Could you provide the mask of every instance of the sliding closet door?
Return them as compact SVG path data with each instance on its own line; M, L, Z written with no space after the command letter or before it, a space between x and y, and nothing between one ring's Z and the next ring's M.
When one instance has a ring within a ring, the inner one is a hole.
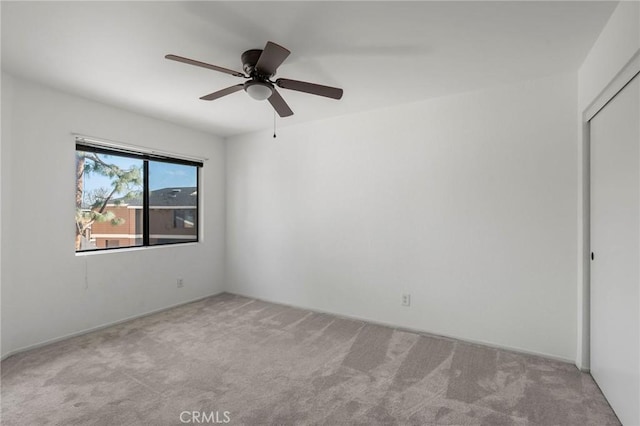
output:
M640 425L640 252L640 76L636 77L591 120L591 248L593 252L591 264L591 373L624 425Z

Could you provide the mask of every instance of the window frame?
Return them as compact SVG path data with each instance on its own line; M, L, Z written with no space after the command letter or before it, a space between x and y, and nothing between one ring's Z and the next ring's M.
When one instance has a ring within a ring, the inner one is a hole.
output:
M137 245L113 247L95 248L83 250L75 250L75 254L103 252L109 251L133 249L142 249L161 246L168 246L197 243L200 242L200 176L203 165L202 161L182 159L160 154L140 152L134 149L118 148L103 146L96 144L76 140L74 152L89 152L138 159L143 161L142 217L143 221L142 232L142 245ZM149 183L149 162L151 161L196 167L196 228L195 239L187 241L166 242L150 244L150 209L149 200L150 196Z

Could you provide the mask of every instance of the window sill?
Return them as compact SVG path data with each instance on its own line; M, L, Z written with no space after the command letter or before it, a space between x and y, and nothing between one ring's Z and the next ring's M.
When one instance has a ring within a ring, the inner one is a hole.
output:
M181 243L169 244L164 244L149 246L126 247L109 249L97 250L75 252L75 257L81 257L97 255L111 254L122 253L126 253L140 251L146 251L150 250L171 248L186 247L190 247L200 245L201 241L195 242Z

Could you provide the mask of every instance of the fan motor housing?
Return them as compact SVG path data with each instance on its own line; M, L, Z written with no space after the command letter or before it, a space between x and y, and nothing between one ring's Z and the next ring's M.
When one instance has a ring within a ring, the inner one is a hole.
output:
M252 49L244 52L241 56L241 60L243 64L243 69L248 76L253 76L255 70L255 66L263 51L264 50L258 49ZM269 76L265 76L268 78Z

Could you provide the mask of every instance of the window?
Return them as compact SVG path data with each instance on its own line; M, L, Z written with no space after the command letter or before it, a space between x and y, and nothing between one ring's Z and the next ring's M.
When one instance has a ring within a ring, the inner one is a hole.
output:
M197 201L198 197L197 186L197 167L179 164L170 164L165 162L149 161L149 181L151 189L149 196L149 220L150 244L164 244L172 242L187 242L197 240ZM176 181L182 182L176 186Z
M75 247L77 252L95 250L192 242L198 241L198 211L199 169L203 163L106 147L76 142L76 234Z

